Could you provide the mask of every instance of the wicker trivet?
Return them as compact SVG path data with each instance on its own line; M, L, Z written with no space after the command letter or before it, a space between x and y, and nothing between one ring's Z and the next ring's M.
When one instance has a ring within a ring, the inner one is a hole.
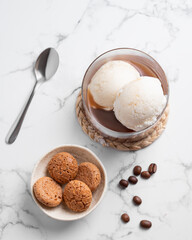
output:
M80 92L77 98L76 103L76 113L78 120L78 121L81 126L83 131L93 140L103 145L104 146L111 147L119 150L126 151L133 151L141 149L151 144L160 136L164 129L165 129L168 118L169 111L169 107L167 107L164 113L161 118L156 125L147 136L144 136L143 138L136 141L131 140L131 143L129 139L114 138L110 137L105 137L96 129L94 127L91 122L87 119L83 106L81 92Z

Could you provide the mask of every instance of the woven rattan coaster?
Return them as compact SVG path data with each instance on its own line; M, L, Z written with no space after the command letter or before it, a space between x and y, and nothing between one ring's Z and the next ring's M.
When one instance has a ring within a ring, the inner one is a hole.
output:
M147 135L143 135L143 139L141 136L139 140L131 141L128 139L105 137L96 129L94 127L90 121L87 118L83 107L82 100L81 92L80 92L77 98L76 103L76 113L78 120L78 121L81 126L83 131L93 140L103 145L103 146L110 147L120 150L125 151L133 151L141 149L151 144L160 136L164 129L165 129L168 118L169 111L169 107L167 107L164 113L161 118L155 126Z

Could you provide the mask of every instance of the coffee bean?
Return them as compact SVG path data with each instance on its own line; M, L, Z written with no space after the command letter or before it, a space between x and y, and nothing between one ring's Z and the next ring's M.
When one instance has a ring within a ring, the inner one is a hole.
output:
M128 214L125 213L121 215L121 217L122 221L127 222L131 221L130 220L130 218Z
M135 184L139 181L138 180L135 176L130 176L128 179L128 180L131 184Z
M136 205L140 205L142 203L142 199L139 197L137 196L135 196L133 197L133 201Z
M151 176L150 173L148 171L144 171L142 172L141 173L141 177L145 179L151 178L149 177Z
M140 225L142 228L149 229L152 225L152 223L150 221L146 220L142 220L140 223Z
M150 174L154 174L157 170L157 165L155 163L151 163L149 166L148 170Z
M127 180L123 179L121 181L120 179L119 185L124 188L127 188L129 183L128 182Z
M140 174L142 170L143 169L139 166L135 166L133 170L134 175L136 175L136 176L140 175Z

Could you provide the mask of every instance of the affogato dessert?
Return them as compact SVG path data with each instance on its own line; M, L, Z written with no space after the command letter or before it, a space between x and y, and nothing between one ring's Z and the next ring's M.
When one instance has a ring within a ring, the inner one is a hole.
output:
M89 113L94 117L98 123L106 128L116 132L124 133L135 132L144 130L154 124L162 113L166 106L167 101L167 97L166 95L167 89L163 88L159 74L149 66L147 58L145 63L145 57L142 60L137 57L127 55L122 57L118 56L110 59L98 68L97 70L90 79L87 89L87 104Z

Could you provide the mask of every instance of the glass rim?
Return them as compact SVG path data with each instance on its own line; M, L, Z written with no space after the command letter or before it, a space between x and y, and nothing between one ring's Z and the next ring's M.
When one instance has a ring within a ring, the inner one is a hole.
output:
M164 113L164 112L167 107L169 99L169 83L167 79L166 75L164 71L158 62L152 57L148 54L143 51L133 48L122 47L120 48L115 48L107 51L101 54L94 59L90 64L84 74L82 83L81 88L81 94L82 98L83 106L85 110L86 115L88 114L89 117L95 128L99 130L102 133L111 137L120 138L128 138L130 137L139 135L149 130L155 126L156 124L161 118ZM148 57L149 58L159 66L166 79L166 82L168 87L167 89L166 102L165 106L155 122L151 125L146 128L139 131L129 132L118 132L110 129L104 126L97 121L90 113L88 108L87 108L83 94L83 87L85 79L86 76L89 70L96 61L101 57L108 53L117 51L119 50L129 50L137 52L142 54Z

